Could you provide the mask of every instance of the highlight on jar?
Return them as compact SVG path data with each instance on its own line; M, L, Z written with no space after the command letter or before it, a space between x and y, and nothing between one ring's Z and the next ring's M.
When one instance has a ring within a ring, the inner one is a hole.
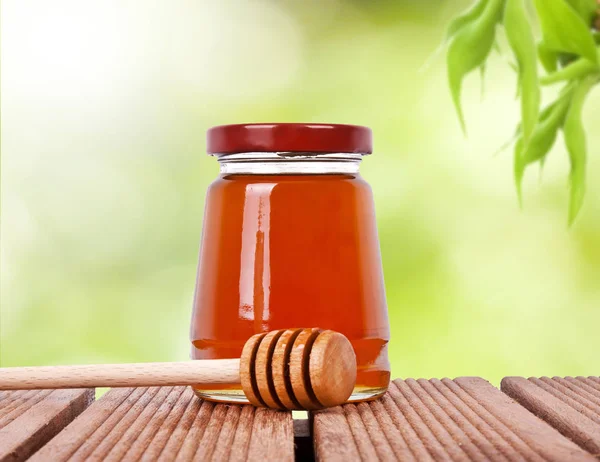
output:
M192 360L224 360L249 354L256 366L256 377L265 376L264 382L252 377L247 388L238 380L197 383L192 386L199 397L213 401L257 404L283 408L309 408L304 404L325 405L314 392L322 383L318 377L308 374L300 387L294 387L293 372L302 364L306 367L321 360L318 345L323 331L336 331L349 339L356 367L331 367L337 372L331 380L351 384L342 401L355 402L374 399L386 392L390 378L388 347L390 335L383 275L372 191L358 171L363 158L372 153L372 134L370 128L352 125L275 123L214 126L207 134L207 151L220 164L220 174L209 187L206 198L197 277L190 332ZM330 361L334 363L340 359L332 352Z

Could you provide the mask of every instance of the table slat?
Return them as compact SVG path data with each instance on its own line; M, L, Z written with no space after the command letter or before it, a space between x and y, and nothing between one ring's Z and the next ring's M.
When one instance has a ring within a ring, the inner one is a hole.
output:
M600 378L596 377L536 378L508 377L502 380L501 387L502 391L513 398L534 414L547 422L567 437L596 456L600 457Z
M462 377L454 380L446 379L394 380L387 393L379 400L367 403L351 404L313 413L313 438L316 458L321 461L382 460L444 461L448 460L469 461L595 461L595 458L484 380L476 377Z
M1 392L0 399L0 462L25 460L63 429L78 415L84 411L94 399L94 389L75 389L73 390L43 390L8 392Z
M245 406L216 404L198 399L189 387L153 387L132 389L113 389L93 404L32 458L32 462L57 461L110 460L181 461L204 460L224 461L231 460L290 461L294 459L293 423L291 412L281 412Z

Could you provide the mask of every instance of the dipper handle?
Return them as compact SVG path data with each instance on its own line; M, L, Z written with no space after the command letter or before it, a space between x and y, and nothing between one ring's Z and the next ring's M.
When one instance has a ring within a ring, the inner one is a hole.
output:
M352 345L344 335L333 331L310 328L272 331L255 335L246 342L240 359L199 360L180 362L92 365L0 368L0 390L108 387L131 387L227 384L241 384L248 401L254 405L279 409L313 410L342 404L350 397L356 381L356 358Z
M59 366L29 367L16 367L0 368L0 390L79 388L108 387L139 387L212 384L219 383L240 383L239 373L240 359L221 359L219 360L200 360L175 362L116 364Z

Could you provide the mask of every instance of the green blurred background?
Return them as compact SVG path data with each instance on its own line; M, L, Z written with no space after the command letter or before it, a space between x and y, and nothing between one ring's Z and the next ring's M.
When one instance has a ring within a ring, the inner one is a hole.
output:
M5 0L2 5L2 168L0 360L3 366L188 359L188 334L205 191L218 172L217 161L205 155L205 130L212 125L241 122L301 121L365 124L374 130L376 153L364 161L361 170L374 189L392 332L391 357L394 377L481 375L496 383L505 375L568 375L600 373L600 204L600 131L592 129L600 122L599 94L594 94L584 110L591 151L588 197L582 214L573 229L567 229L567 156L560 142L547 163L541 182L534 168L526 178L524 211L519 210L513 185L511 152L492 155L510 137L519 118L514 75L503 56L496 55L488 68L483 102L477 74L468 80L464 95L470 138L462 137L447 90L443 56L437 57L426 71L419 71L440 42L445 22L469 1L353 1L333 0L129 1Z

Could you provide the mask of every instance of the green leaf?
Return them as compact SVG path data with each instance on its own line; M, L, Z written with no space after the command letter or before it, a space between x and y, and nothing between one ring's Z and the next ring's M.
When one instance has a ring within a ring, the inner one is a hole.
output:
M541 25L545 44L553 50L568 53L572 53L586 58L593 62L597 62L597 56L593 37L590 28L573 8L564 0L535 0L536 7Z
M478 0L473 4L467 10L452 20L448 26L444 38L444 42L447 42L453 38L460 30L480 17L486 7L488 0Z
M550 73L556 71L558 67L558 54L547 46L543 41L538 44L538 56L546 72Z
M569 216L568 221L570 226L574 222L582 206L585 194L587 151L586 135L582 120L582 111L587 96L592 88L598 81L598 77L588 77L580 82L574 92L563 127L564 137L568 152L571 166L570 177L569 175L570 185Z
M559 82L576 80L581 79L595 72L600 72L600 67L595 63L591 62L585 58L579 58L579 59L569 64L565 67L547 76L541 78L540 80L543 85L553 84Z
M503 4L503 0L485 0L485 7L479 17L467 24L456 33L449 46L447 56L447 65L449 85L462 129L466 134L466 128L461 103L461 93L463 80L470 72L483 65L492 48L495 38L495 32L496 26L500 19Z
M537 51L531 25L527 16L524 0L506 0L504 15L504 25L508 41L517 60L519 84L521 100L521 111L522 119L523 143L526 147L532 134L538 118L541 97L537 69Z
M588 26L591 26L592 22L597 10L598 6L596 0L567 0L571 6L579 15Z
M483 102L483 100L485 92L485 80L486 66L486 62L485 62L479 67L480 71L481 87L480 97Z
M522 130L515 145L514 160L514 170L515 180L519 202L522 203L522 194L521 189L522 181L526 167L531 164L537 161L542 161L551 149L555 142L559 128L562 126L565 117L569 106L571 92L565 92L556 101L545 108L540 114L529 144L525 145Z
M453 19L449 24L446 30L442 42L431 55L427 59L425 63L421 66L420 71L421 72L429 68L432 63L436 58L445 48L447 44L459 31L479 17L485 8L488 0L477 0L474 4L461 14Z

